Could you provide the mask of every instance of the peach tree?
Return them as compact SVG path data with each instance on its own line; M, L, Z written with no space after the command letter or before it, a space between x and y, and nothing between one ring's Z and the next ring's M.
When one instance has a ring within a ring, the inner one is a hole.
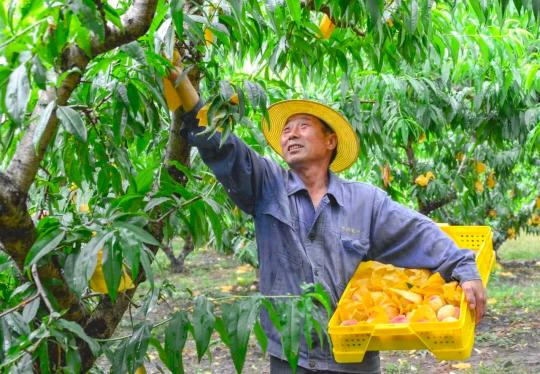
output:
M251 332L264 350L267 341L257 319L261 307L267 310L281 335L284 353L293 367L297 366L299 339L325 334L325 313L315 306L315 300L329 312L332 304L321 285L305 285L305 294L272 299L261 295L216 300L202 295L189 297L190 307L156 323L149 316L163 292L163 285L154 279L152 262L157 251L176 237L191 237L195 245L235 246L235 233L245 227L246 218L235 211L209 171L180 135L182 111L168 112L163 83L176 48L189 76L208 104L208 134L220 128L224 137L233 131L261 154L274 157L264 143L259 125L269 103L284 98L307 97L327 102L345 113L357 131L362 149L359 161L344 177L376 183L387 190L394 198L440 221L463 224L489 224L496 228L498 243L522 228L538 233L540 206L538 180L540 129L538 20L540 9L537 1L470 2L466 4L423 0L393 1L306 1L98 0L24 0L0 5L0 275L0 305L1 369L6 371L89 372L99 356L107 355L113 372L133 372L144 363L149 347L156 350L163 364L174 372L183 372L182 351L189 334L194 338L199 360L207 351L213 331L229 347L236 370L241 373ZM143 319L128 335L112 337L125 312L135 303ZM102 273L99 293L90 285L98 268ZM149 282L148 292L135 293L141 282Z

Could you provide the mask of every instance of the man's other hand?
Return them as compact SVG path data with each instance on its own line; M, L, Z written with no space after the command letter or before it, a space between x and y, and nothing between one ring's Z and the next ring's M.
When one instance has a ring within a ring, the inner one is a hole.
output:
M478 324L482 318L485 312L486 308L486 299L487 301L486 291L481 280L469 280L471 281L466 281L461 284L466 299L470 310L476 313L476 323Z

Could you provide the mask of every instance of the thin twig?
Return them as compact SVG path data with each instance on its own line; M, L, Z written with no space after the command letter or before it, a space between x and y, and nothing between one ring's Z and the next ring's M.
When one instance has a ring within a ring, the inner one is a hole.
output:
M208 192L204 195L199 195L192 198L184 202L177 207L172 208L163 215L156 220L151 220L151 222L160 222L166 218L171 214L176 211L183 208L188 205L196 201L207 198L213 190L215 187L217 183L215 181L214 183Z
M94 109L96 110L100 108L106 101L112 97L112 93L111 93L107 95L96 105L95 105Z
M1 318L10 313L20 308L25 306L29 303L35 299L40 296L39 293L37 293L27 299L23 300L22 302L15 306L1 313L0 314L0 318Z
M46 292L41 283L37 269L37 264L33 264L31 269L33 278L39 293L41 296L46 306L52 315L55 311L50 302L46 294Z
M92 292L94 293L89 293L83 296L82 295L82 299L86 299L95 297L99 297L103 296L103 294L98 292Z
M250 295L232 295L227 297L215 298L208 298L208 300L214 302L219 301L239 299L246 298L250 298L254 296ZM100 342L111 342L118 341L130 338L134 334L130 334L119 337L103 339L94 339L95 341ZM301 298L303 295L268 295L264 298L271 299L282 299L297 298ZM152 330L171 321L173 317L170 317L158 323L151 326L150 330ZM190 307L185 309L189 311L194 307Z
M31 30L42 23L47 21L48 20L46 17L35 23L33 23L29 26L22 30L18 33L14 35L9 39L4 42L5 43L0 44L0 49L1 49L8 45L20 36Z

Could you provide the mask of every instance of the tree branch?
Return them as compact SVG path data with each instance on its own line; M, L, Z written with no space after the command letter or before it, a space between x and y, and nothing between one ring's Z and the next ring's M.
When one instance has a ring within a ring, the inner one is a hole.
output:
M319 11L327 15L335 26L339 28L349 28L359 36L361 37L365 37L366 33L358 28L357 26L346 21L342 21L335 18L332 14L330 9L328 5L322 4L318 10ZM315 5L313 0L308 1L304 2L303 1L302 6L310 10L315 10Z
M50 88L42 94L34 112L31 116L34 120L18 146L16 152L5 173L19 189L23 193L27 193L35 178L39 165L43 158L47 147L56 132L57 126L57 118L55 113L52 114L37 145L34 146L34 135L38 121L43 111L51 101L56 101L56 105L65 105L74 89L78 86L81 76L91 58L122 45L135 40L141 36L148 30L155 12L157 0L135 0L131 7L122 17L123 29L121 30L111 23L106 24L106 36L104 41L100 41L96 36L91 42L93 55L89 57L76 45L72 44L66 47L62 54L61 63L61 72L70 72L64 80L58 91L54 93L54 88Z
M38 274L37 266L38 265L34 264L31 269L32 275L33 278L37 288L38 292L50 313L51 314L55 313L55 311L50 302L47 296L45 289L44 289Z
M445 197L439 200L425 204L424 203L421 209L420 207L420 212L425 215L428 215L433 211L451 202L457 198L456 192L455 191L451 191L448 196Z
M11 308L4 311L5 312L0 313L0 318L1 318L10 313L20 308L25 306L35 299L41 295L38 293L35 294L27 299L24 300L17 305Z

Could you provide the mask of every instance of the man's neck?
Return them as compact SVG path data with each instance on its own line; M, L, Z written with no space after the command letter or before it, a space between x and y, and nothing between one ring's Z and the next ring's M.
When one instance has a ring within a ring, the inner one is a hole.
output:
M327 169L318 167L301 167L303 168L294 169L294 171L300 178L303 182L309 194L315 208L318 206L322 198L326 193L328 188L329 178L329 174Z

